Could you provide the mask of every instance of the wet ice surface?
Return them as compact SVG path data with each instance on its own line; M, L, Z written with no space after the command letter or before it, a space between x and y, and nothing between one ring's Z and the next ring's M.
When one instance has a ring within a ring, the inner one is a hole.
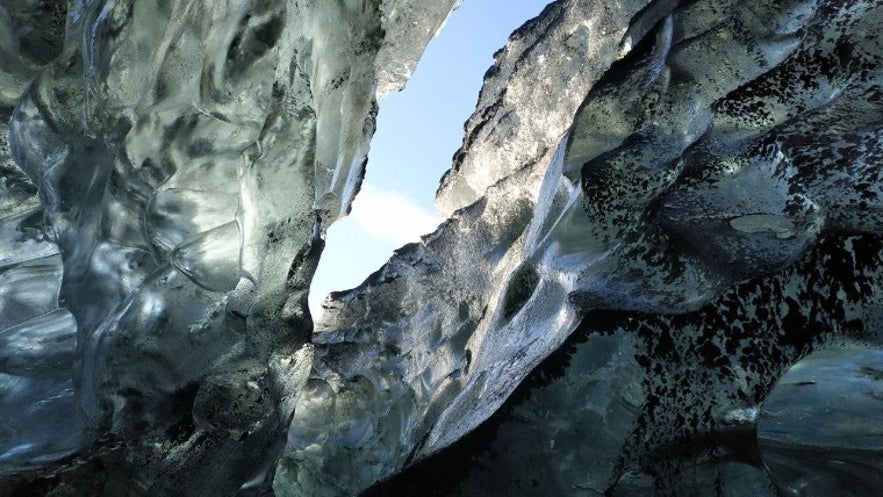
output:
M883 487L880 469L883 465L883 431L879 418L883 401L883 353L878 349L847 345L833 347L816 352L796 363L781 379L766 401L758 423L758 436L765 463L787 495L838 496L873 495Z
M497 429L466 455L472 467L432 490L438 495L468 495L502 489L509 495L674 495L770 496L814 487L831 495L867 495L879 486L878 447L872 446L881 303L881 46L872 34L883 19L883 1L557 1L516 32L491 69L451 171L442 180L437 201L448 218L437 231L404 248L359 288L333 295L314 330L305 298L327 223L346 211L358 187L379 95L403 83L429 39L457 2L226 2L186 1L70 2L65 25L50 2L0 2L3 43L0 88L10 138L0 143L0 249L0 407L6 415L0 422L0 493L40 491L52 495L354 495L456 443L490 417ZM809 432L799 419L822 417L819 406L839 390L851 390L836 407L848 423ZM812 390L788 387L809 373L823 377ZM818 447L838 447L843 457L820 456ZM831 349L845 337L865 348Z
M559 145L529 133L536 120L553 123L558 115L543 103L541 89L576 84L580 73L559 79L568 66L539 67L523 76L540 95L519 102L520 111L504 112L512 88L518 88L518 74L504 86L496 82L511 63L504 58L491 73L455 167L443 181L438 201L452 210L481 197L473 190L495 183L481 200L459 211L421 244L406 247L362 287L335 297L318 329L313 377L323 406L349 421L350 406L334 412L334 398L359 405L355 412L372 412L377 422L357 421L358 437L326 429L289 439L290 469L312 476L327 466L346 490L363 456L384 470L385 447L398 443L417 460L452 442L494 412L523 376L575 329L585 311L584 325L592 328L592 309L621 310L619 328L641 336L647 352L628 351L641 359L634 372L646 395L616 454L552 459L535 453L536 460L551 460L545 480L609 456L616 462L592 475L564 478L561 488L616 492L649 478L660 494L682 495L721 487L734 496L776 493L758 455L751 429L733 421L756 409L782 370L830 333L864 333L876 324L862 320L859 309L875 302L867 290L849 291L853 281L863 289L876 288L874 240L839 238L841 232L879 230L877 173L879 100L864 98L878 89L878 56L854 51L845 60L836 47L860 42L864 28L881 14L875 2L850 5L748 2L737 5L656 3L632 19L629 30L612 38L634 41L633 49L587 90L568 136ZM591 11L572 24L556 7L579 8L564 1L547 10L531 29L571 41L608 10ZM520 132L545 146L518 148L528 158L500 170L510 140L521 145ZM570 114L568 99L551 108ZM519 59L514 43L501 55ZM818 252L806 252L822 238L826 242ZM800 261L801 273L781 272ZM501 486L515 485L499 471ZM561 428L549 420L547 436ZM684 318L652 318L675 312ZM535 113L522 110L537 102Z
M375 94L399 88L455 2L440 2L415 14L412 2L70 2L66 19L53 2L13 2L0 4L8 54L3 60L4 135L2 163L5 172L3 243L4 280L2 376L4 423L0 436L2 493L66 466L61 485L74 493L228 495L250 488L268 488L293 407L310 365L310 321L304 298L320 251L320 230L347 209L358 187L376 108ZM60 45L63 35L65 50L53 52L37 43ZM45 35L33 26L53 26L61 30ZM19 197L32 208L17 213ZM33 202L35 184L41 203Z

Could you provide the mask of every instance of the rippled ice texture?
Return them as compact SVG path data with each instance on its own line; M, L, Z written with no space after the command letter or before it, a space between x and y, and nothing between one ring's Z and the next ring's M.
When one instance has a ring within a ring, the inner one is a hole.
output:
M297 395L309 369L311 324L305 296L321 247L321 230L348 209L359 184L376 111L376 95L399 87L408 77L425 45L456 3L441 1L415 12L415 2L189 1L70 1L66 13L52 2L14 0L0 4L3 42L3 99L5 123L15 103L2 156L4 171L12 169L8 149L24 174L5 177L3 228L0 382L3 419L0 425L0 474L26 481L32 472L56 471L63 457L74 489L89 495L229 495L246 488L268 486ZM34 184L39 191L40 206L33 201Z
M328 223L346 212L360 182L378 97L404 84L423 48L457 1L70 0L65 13L51 2L0 0L0 109L9 120L8 142L0 143L3 176L0 221L0 407L7 415L0 422L0 493L41 491L53 495L355 495L425 459L424 470L440 472L447 462L430 458L452 444L468 465L430 489L437 495L700 495L753 496L875 488L880 449L864 442L862 425L834 431L824 445L868 452L871 463L831 466L797 424L815 397L787 392L801 358L816 349L859 347L806 360L837 389L860 372L864 387L876 388L883 288L881 182L882 48L875 32L883 20L881 0L698 0L556 1L514 33L491 69L451 169L442 180L436 201L448 220L419 243L407 245L359 288L332 295L314 332L305 297ZM872 395L844 401L837 419L866 419ZM430 494L405 476L374 489L394 495ZM478 442L469 433L490 417L493 431Z
M571 334L580 337L557 362L544 363L496 418L491 442L485 430L478 453L459 449L420 470L434 485L408 487L407 479L380 488L390 494L505 495L775 495L776 482L764 466L753 430L758 409L781 374L804 354L844 334L872 343L879 324L871 310L880 305L880 200L881 46L871 33L883 18L883 1L758 1L556 2L515 34L487 76L477 111L467 123L465 140L440 188L436 202L451 218L419 244L406 246L359 289L333 295L315 335L315 363L293 424L280 475L300 482L331 479L345 493L452 444L496 411L521 381ZM469 460L465 474L432 475L460 458Z

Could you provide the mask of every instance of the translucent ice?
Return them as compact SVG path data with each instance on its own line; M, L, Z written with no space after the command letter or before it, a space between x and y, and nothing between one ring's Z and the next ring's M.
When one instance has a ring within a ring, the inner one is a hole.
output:
M758 437L764 461L778 483L789 495L836 496L874 495L883 485L880 469L883 465L883 446L878 416L883 398L883 353L879 350L850 344L830 347L812 354L795 364L781 379L766 401L758 426Z
M497 430L465 457L477 466L433 491L450 495L503 491L508 495L684 495L769 496L812 487L836 496L877 486L878 459L833 461L799 450L805 445L865 450L874 432L869 424L806 434L799 416L818 416L818 398L788 388L792 378L813 369L833 391L848 383L873 389L883 283L881 195L882 49L875 32L883 19L882 1L557 0L517 31L496 58L451 169L441 181L437 201L448 220L420 242L405 246L362 286L332 295L315 330L305 299L327 224L346 212L359 187L379 96L401 86L456 1L70 0L64 13L55 2L0 0L0 112L10 128L0 145L0 493L67 495L354 495L419 463L441 469L440 454L488 420ZM868 421L873 394L840 405L845 415ZM862 352L831 348L838 342L860 344Z
M64 477L83 493L127 494L227 495L268 485L300 387L310 366L310 321L305 296L321 246L321 230L347 209L358 187L374 119L377 94L402 86L425 45L457 2L444 0L425 10L410 2L68 1L67 18L55 2L5 2L0 10L4 41L2 105L17 103L9 127L10 152L26 177L7 175L3 203L21 211L4 210L2 262L15 267L3 273L2 380L4 412L10 412L0 436L4 485L15 489L46 471L56 473L60 458L75 454L75 461L99 461L107 473L82 481L89 464L67 464ZM43 213L14 205L34 197L28 179L38 188ZM4 154L3 167L15 172Z
M880 2L660 2L607 5L561 1L519 31L491 71L454 167L443 180L437 201L452 217L419 244L407 246L361 287L332 296L316 334L310 405L321 404L338 426L359 427L357 432L295 421L277 481L296 481L293 492L330 479L344 494L447 447L491 415L524 377L581 324L590 330L633 334L642 338L621 352L639 358L632 371L642 386L630 421L608 432L609 423L599 422L583 437L604 440L606 447L553 459L500 433L490 451L517 450L536 461L549 491L646 492L653 487L663 495L707 495L717 486L730 495L775 495L774 484L758 458L752 415L783 369L828 335L873 326L859 318L879 284L873 249L879 229L880 58L877 45L864 38L882 13ZM534 496L535 488L514 483L525 471L498 458L483 476L500 480L499 488ZM524 418L540 419L560 395L537 393L537 405L512 407ZM565 390L591 373L576 366L558 386ZM561 427L553 413L536 438L552 438ZM487 491L478 475L453 492ZM559 412L571 413L583 408L584 397L578 396ZM551 56L531 37L557 41ZM584 46L583 64L571 67L574 47ZM836 290L854 280L861 291ZM586 46L575 43L581 32L591 37ZM594 323L601 310L613 323ZM587 76L570 68L594 68ZM628 11L629 24L615 24ZM517 52L524 40L529 57ZM582 347L601 347L596 339Z

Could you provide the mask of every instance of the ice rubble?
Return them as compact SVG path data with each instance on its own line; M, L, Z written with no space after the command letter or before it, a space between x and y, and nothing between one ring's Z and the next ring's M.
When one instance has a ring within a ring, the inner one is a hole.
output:
M346 1L70 0L66 16L49 1L3 2L2 108L10 115L9 148L0 149L4 179L0 265L0 381L2 410L18 414L0 420L0 492L42 490L51 495L353 495L405 470L368 493L414 494L420 484L407 467L442 468L444 448L472 446L466 471L423 493L441 495L761 495L874 488L878 480L860 464L831 467L798 449L818 442L794 426L799 412L814 412L815 398L787 393L801 357L820 349L814 368L837 384L878 359L881 259L881 46L874 32L883 20L883 2L876 0L696 0L556 1L514 33L489 72L453 167L442 181L436 202L449 219L419 243L407 245L359 288L333 295L314 330L304 299L328 223L346 211L360 181L378 97L404 83L428 40L458 2ZM842 406L848 415L869 416L866 397ZM841 447L881 452L858 439ZM861 379L875 389L879 374Z

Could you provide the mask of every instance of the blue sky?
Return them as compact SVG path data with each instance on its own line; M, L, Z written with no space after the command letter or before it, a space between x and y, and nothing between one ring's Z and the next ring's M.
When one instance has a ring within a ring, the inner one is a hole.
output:
M451 166L451 158L462 142L463 124L474 110L484 74L493 62L492 54L504 45L510 33L529 19L540 13L549 0L464 0L437 38L431 42L415 72L404 91L387 96L380 104L376 133L372 141L366 177L350 216L335 223L328 231L325 250L311 288L310 306L315 316L319 311L319 305L329 292L353 288L388 260L393 250L433 230L441 221L432 203L440 176Z

